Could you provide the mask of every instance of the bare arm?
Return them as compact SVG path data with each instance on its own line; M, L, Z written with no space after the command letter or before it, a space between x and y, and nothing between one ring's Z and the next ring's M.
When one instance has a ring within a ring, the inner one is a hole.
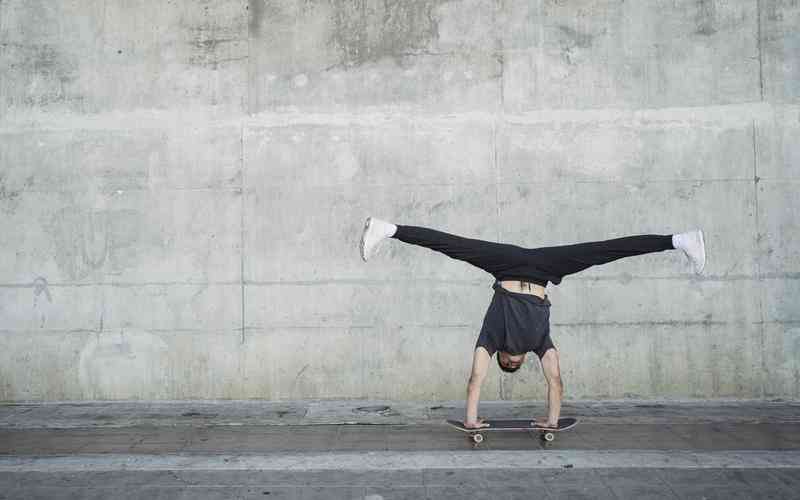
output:
M557 426L560 413L563 390L563 385L560 374L558 351L555 349L549 349L541 359L542 368L548 385L548 410L547 425L552 426Z
M491 358L487 350L483 347L476 347L474 354L471 375L468 383L465 425L467 427L478 427L480 424L477 419L477 415L481 386L487 374L489 363Z

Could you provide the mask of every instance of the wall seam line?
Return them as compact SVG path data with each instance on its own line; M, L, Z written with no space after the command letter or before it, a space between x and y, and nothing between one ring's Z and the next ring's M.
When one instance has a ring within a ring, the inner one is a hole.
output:
M759 67L759 75L760 95L761 101L764 101L764 87L763 64L762 38L761 27L761 0L756 0L757 18L757 43Z
M244 201L245 197L245 179L244 156L244 124L242 124L240 131L240 224L240 287L241 293L240 297L241 305L241 334L240 343L245 344L245 264L244 262L245 258L244 228L245 220L244 222L245 205Z
M761 290L762 278L761 262L760 264L761 254L760 250L761 244L761 237L759 221L758 186L759 180L757 167L758 161L758 150L757 129L756 120L752 120L753 169L754 203L755 246L756 260L756 281L757 285ZM759 333L761 361L761 375L762 373L760 392L762 398L766 393L766 380L763 378L766 374L765 332L764 327L763 294L759 291L758 295Z

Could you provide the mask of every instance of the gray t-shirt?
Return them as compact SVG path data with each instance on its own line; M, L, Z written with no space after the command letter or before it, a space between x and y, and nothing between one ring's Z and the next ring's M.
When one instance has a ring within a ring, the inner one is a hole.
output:
M540 358L553 345L549 335L549 309L551 304L546 295L544 299L534 295L514 292L503 289L497 280L493 286L495 292L484 318L480 334L475 347L483 346L492 357L497 351L504 351L510 354L522 354L533 350Z

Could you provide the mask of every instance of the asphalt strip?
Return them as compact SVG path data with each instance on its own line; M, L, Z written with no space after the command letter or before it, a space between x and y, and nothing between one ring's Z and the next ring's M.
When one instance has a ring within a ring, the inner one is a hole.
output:
M755 450L700 452L681 450L617 450L609 451L587 450L565 450L505 451L474 450L470 451L400 452L345 452L278 454L181 454L159 455L133 454L95 454L60 456L0 456L0 472L67 472L179 470L295 470L299 472L309 470L407 470L443 468L452 469L535 469L654 468L679 469L730 468L756 469L761 468L800 468L800 450L772 451Z

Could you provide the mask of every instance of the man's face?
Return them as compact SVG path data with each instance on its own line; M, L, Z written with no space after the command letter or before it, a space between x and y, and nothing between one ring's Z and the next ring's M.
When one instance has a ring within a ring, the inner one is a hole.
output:
M512 369L516 369L524 363L526 354L512 355L505 352L499 352L500 362L505 368Z

